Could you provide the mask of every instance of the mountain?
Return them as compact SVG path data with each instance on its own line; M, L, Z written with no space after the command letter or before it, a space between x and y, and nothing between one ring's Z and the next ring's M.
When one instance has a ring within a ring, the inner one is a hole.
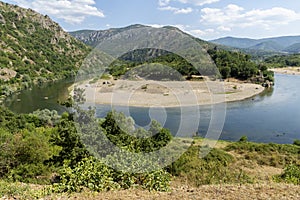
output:
M79 41L63 30L58 24L54 22L47 16L42 15L30 9L26 9L6 3L0 2L0 69L1 73L0 80L0 95L4 95L17 88L27 87L34 82L44 82L50 80L60 79L71 75L80 67L82 59L90 52L90 47Z
M201 70L205 70L205 73L208 73L220 76L225 79L231 77L237 78L242 80L246 80L254 78L256 83L266 81L261 79L257 80L255 79L260 69L260 66L250 60L251 56L247 55L239 50L221 45L217 45L213 43L202 40L186 33L175 27L169 26L163 27L163 28L177 31L185 35L201 45L206 50L210 57L208 62L213 61L218 68L219 72L216 72L212 65L201 65ZM186 62L183 58L171 52L150 48L139 49L126 53L111 63L108 69L109 73L116 77L121 76L143 63L159 63L167 65L179 72L180 74L189 78L192 75L199 75L199 71L194 69L194 68L191 64ZM86 30L82 30L70 33L71 35L89 45L94 47L98 44L115 35L124 31L147 27L148 26L137 24L122 28L116 28L105 30L94 31ZM265 76L269 80L273 81L272 74L269 74L266 70ZM127 37L131 38L130 32ZM200 52L195 52L196 56ZM145 29L141 30L145 32Z
M100 42L106 38L112 37L112 36L117 34L121 32L133 29L144 27L146 27L146 26L138 24L134 24L136 25L131 25L126 27L120 28L113 28L106 30L98 30L100 31L92 30L82 30L71 32L69 32L72 36L80 40L86 44L91 46L93 47L97 46Z
M267 51L273 51L278 52L282 50L283 48L282 46L275 42L271 41L264 41L266 42L262 42L257 44L253 46L248 47L248 49L258 50Z
M255 45L259 44L259 42L258 41L254 39L245 38L223 37L225 38L221 38L214 40L209 41L214 43L231 47L240 48L248 48Z
M284 49L284 51L294 53L300 53L300 43L296 43L294 44L289 46Z
M221 38L214 40L210 41L216 44L224 45L237 48L245 49L260 50L278 52L282 52L293 53L293 51L289 51L288 47L294 44L299 43L300 43L300 36L284 36L280 37L276 37L259 39L242 38L228 37Z

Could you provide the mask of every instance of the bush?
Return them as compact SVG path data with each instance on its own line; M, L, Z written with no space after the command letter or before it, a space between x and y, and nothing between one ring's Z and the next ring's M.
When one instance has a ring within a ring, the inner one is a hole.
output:
M245 182L250 183L253 181L242 171L234 166L235 159L231 155L219 149L210 149L210 152L204 158L200 158L199 153L199 146L191 146L188 151L184 153L181 157L170 166L169 165L168 170L172 175L186 177L189 183L195 186L205 185L209 184L232 183L243 183Z
M58 192L81 192L85 187L93 191L105 191L109 190L113 188L117 188L117 184L113 182L112 174L112 170L105 165L97 161L94 158L90 157L84 159L80 162L77 165L74 169L70 168L67 163L63 167L59 174L60 174L60 184L54 184L54 189Z
M92 191L97 191L97 192L120 188L125 189L140 185L144 189L160 191L168 191L169 189L170 178L171 178L170 174L163 170L158 170L153 172L136 174L132 173L123 172L114 170L108 167L93 157L89 157L84 159L80 162L73 169L68 166L68 163L66 163L60 172L60 181L58 184L54 184L54 192L80 192L85 189L88 189Z
M299 146L300 146L300 140L295 140L293 143L294 145Z
M247 136L242 136L239 140L239 142L247 142L248 140Z
M290 165L289 165L285 168L283 173L280 175L274 176L275 181L280 182L282 181L287 183L291 183L296 185L300 185L300 166L298 165L292 164Z
M169 191L169 186L171 178L171 175L167 172L164 170L158 170L160 171L156 171L143 175L142 186L145 189L159 191L164 191L162 192Z
M59 153L61 149L50 141L54 129L37 128L29 132L26 128L19 133L13 134L3 132L2 138L0 141L1 152L0 153L0 176L7 178L9 178L14 181L30 182L34 182L45 183L49 174L51 168L44 163L51 158ZM42 177L39 181L37 177Z

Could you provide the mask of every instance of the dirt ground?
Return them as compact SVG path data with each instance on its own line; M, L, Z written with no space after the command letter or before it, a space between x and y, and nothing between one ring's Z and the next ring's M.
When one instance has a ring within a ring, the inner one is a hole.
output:
M187 187L181 186L172 186L172 192L151 192L143 190L135 189L116 191L112 191L100 193L87 193L75 194L71 196L63 196L57 197L57 199L66 200L66 199L81 200L97 199L106 200L136 200L134 199L144 200L194 200L192 199L199 200L247 200L259 199L263 200L267 199L282 200L296 200L300 199L300 186L285 184L267 183L262 184L257 184L235 185L212 185L202 186L198 188Z
M279 68L269 69L272 71L276 73L284 74L295 75L300 75L300 67L286 67L284 68Z

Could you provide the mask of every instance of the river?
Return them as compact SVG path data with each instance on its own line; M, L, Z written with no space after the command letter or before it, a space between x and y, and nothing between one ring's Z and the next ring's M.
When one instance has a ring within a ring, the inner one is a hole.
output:
M279 143L291 143L296 139L300 139L300 76L275 74L276 83L274 88L267 90L261 94L246 100L235 102L227 103L226 117L222 133L219 139L234 141L238 140L241 136L246 135L250 141L270 143L268 142ZM31 112L37 109L54 109L61 113L66 110L56 102L61 101L67 98L68 94L67 88L73 83L70 81L63 81L53 84L48 84L43 87L33 87L32 90L25 90L6 99L4 103L8 108L17 113L26 113ZM159 113L155 115L155 112L161 112L163 111L154 109L130 107L130 114L139 126L146 126L150 121L150 116L160 116ZM165 111L167 116L163 127L169 128L173 133L178 130L181 118L181 113L179 108L167 108ZM200 136L205 136L208 128L211 117L211 106L201 106L196 109L200 109L200 124L197 133ZM97 105L97 117L104 117L111 108L109 106ZM195 120L195 116L185 114L184 118L191 122ZM122 110L122 107L117 108Z

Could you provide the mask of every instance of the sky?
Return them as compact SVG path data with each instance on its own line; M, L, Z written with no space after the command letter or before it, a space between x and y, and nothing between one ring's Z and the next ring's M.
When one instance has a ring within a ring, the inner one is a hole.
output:
M204 40L209 40L228 36L248 38L261 38L292 35L300 35L300 3L296 0L193 0L2 0L2 1L18 5L26 8L30 8L50 17L57 22L67 31L72 31L85 29L94 30L102 30L110 28L122 27L134 24L142 24L157 27L168 25L176 26L182 30Z

